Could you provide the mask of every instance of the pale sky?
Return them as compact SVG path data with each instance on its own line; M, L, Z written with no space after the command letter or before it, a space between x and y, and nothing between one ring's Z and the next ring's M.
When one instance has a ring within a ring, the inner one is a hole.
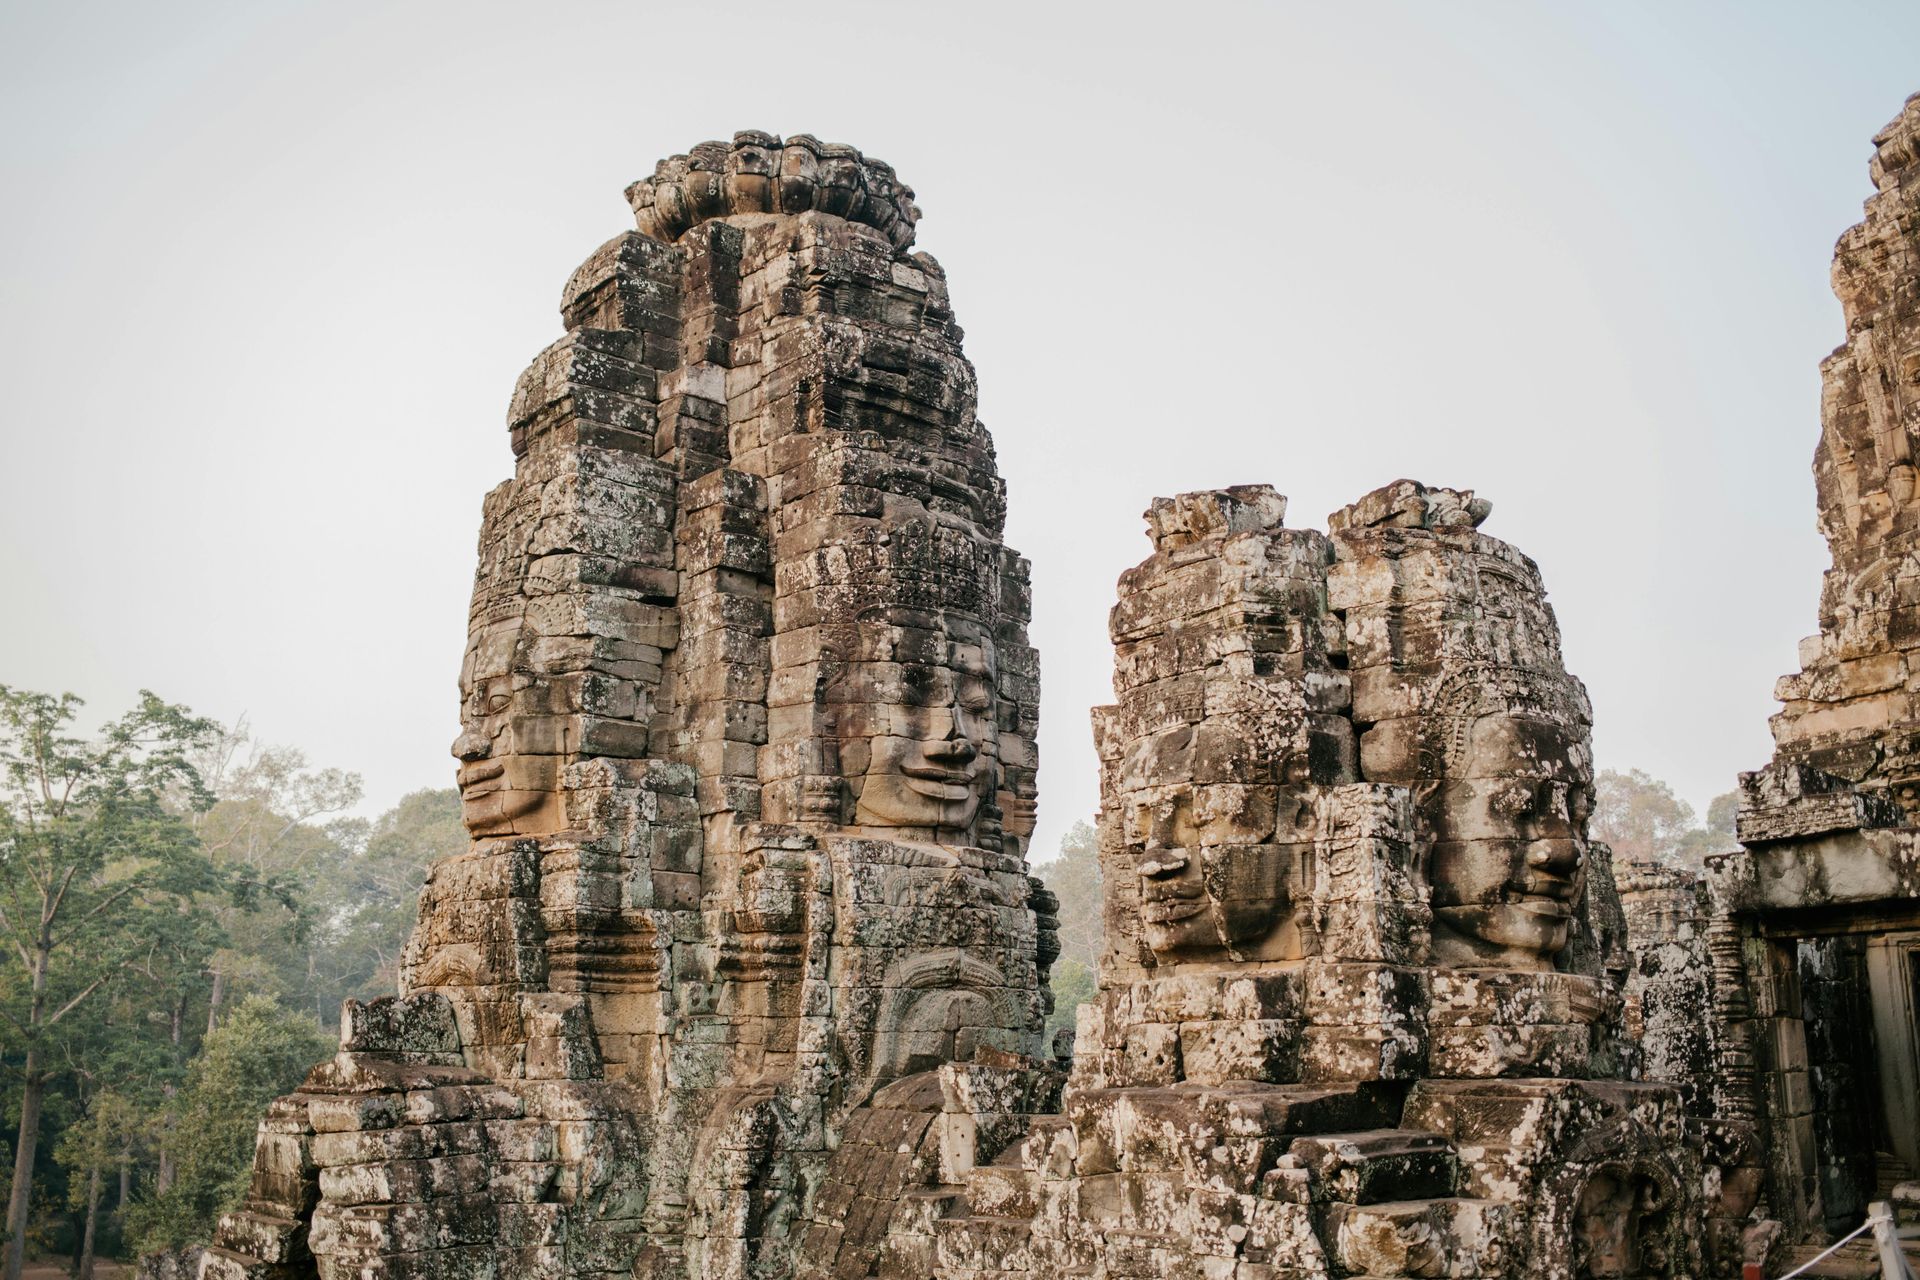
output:
M0 476L0 683L81 693L99 716L122 710L142 686L366 776L371 812L415 788L450 784L457 674L482 493L511 471L503 414L517 373L559 331L558 292L576 263L631 222L620 191L664 156L747 127L849 142L894 164L925 210L918 244L944 262L1010 492L1009 541L1031 558L1044 691L1039 858L1098 803L1086 708L1111 697L1105 621L1118 573L1147 553L1140 514L1154 494L1266 481L1290 495L1297 527L1398 476L1475 489L1495 503L1487 529L1538 559L1562 624L1569 666L1592 690L1599 763L1665 777L1698 808L1768 757L1772 686L1812 631L1821 569L1809 465L1818 430L1818 360L1843 337L1826 278L1832 245L1869 193L1870 137L1920 85L1920 2L1054 4L224 3L3 2L0 14L0 363L8 386Z

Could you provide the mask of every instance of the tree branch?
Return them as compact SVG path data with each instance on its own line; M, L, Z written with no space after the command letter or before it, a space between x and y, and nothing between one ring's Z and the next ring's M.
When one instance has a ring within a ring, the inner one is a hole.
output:
M96 979L40 1025L43 1030L52 1026L95 990L106 982L108 976L104 975Z
M69 865L57 891L53 895L49 904L43 908L42 921L43 926L49 924L58 914L65 895L78 869L78 863Z

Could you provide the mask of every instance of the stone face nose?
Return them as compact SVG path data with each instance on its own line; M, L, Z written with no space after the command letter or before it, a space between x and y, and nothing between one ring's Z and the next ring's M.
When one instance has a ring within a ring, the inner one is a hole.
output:
M487 758L490 753L491 745L490 739L474 730L466 730L456 737L451 747L451 752L454 757L462 761L474 761Z
M1172 806L1162 806L1154 810L1150 828L1144 845L1149 852L1163 852L1176 847L1174 843L1174 824L1175 814Z
M1583 859L1577 844L1571 839L1538 840L1529 847L1526 857L1528 867L1548 875L1570 879L1580 868Z
M939 741L926 751L929 756L936 759L964 764L971 761L977 753L977 749L970 740L959 735L957 724L947 737Z

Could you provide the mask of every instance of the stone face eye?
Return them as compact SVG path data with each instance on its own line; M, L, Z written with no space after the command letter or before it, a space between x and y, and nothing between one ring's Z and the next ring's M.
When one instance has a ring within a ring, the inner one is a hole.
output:
M1491 798L1490 805L1493 811L1506 817L1523 817L1533 812L1536 798L1531 788L1518 784L1501 787Z
M990 709L992 704L991 696L984 682L977 680L968 680L962 686L959 697L959 705L966 710L977 712L984 712Z

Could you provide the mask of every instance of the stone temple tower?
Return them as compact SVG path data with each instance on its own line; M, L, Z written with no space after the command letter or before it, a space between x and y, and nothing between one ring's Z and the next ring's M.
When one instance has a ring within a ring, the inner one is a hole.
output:
M1029 1275L1301 1280L1435 1276L1496 1280L1702 1276L1706 1172L1677 1087L1633 1079L1637 1055L1622 1035L1623 915L1605 847L1587 838L1593 786L1589 699L1562 662L1558 630L1535 563L1478 528L1491 506L1471 493L1398 481L1331 515L1326 532L1285 527L1286 499L1264 484L1157 499L1147 513L1153 554L1123 575L1111 617L1116 703L1092 712L1102 771L1100 847L1107 944L1064 1083L1017 1062L958 1062L890 1085L849 1121L801 1247L800 1275L1005 1280Z
M519 378L507 416L515 475L486 496L454 747L471 849L432 868L396 998L347 1008L341 1050L264 1121L252 1194L206 1256L209 1276L777 1276L789 1270L788 1225L805 1213L847 1115L889 1081L949 1061L1037 1052L1053 944L1048 895L1023 862L1033 817L1039 671L1027 638L1028 566L1001 541L1006 498L938 263L911 249L918 210L888 166L845 146L745 132L665 161L627 192L638 225L590 255L560 298L565 331Z

